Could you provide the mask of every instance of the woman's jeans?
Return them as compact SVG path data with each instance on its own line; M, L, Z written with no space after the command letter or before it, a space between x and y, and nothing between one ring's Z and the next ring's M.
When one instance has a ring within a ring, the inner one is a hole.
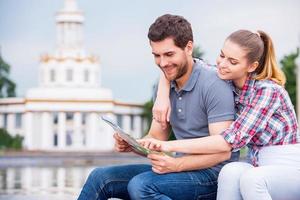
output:
M225 165L222 169L219 175L219 183L217 199L220 200L275 200L300 200L300 144L296 145L288 145L264 147L264 148L260 150L258 157L259 163L259 167L253 167L250 163L234 162Z
M151 169L151 165L141 165L132 165L116 166L94 169L89 176L82 190L78 200L103 200L114 197L123 199L142 200L146 199L153 200L157 199L166 200L175 199L182 200L191 200L195 199L212 200L216 198L217 182L218 172L212 169L200 170L185 172L162 174L154 173Z

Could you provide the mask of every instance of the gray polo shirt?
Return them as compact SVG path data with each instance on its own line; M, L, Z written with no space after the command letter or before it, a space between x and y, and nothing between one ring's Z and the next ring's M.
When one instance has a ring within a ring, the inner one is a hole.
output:
M194 62L192 73L189 79L182 89L178 90L176 88L176 82L172 80L171 85L170 96L172 112L171 111L170 123L176 139L183 139L204 137L209 135L208 124L218 122L230 120L234 120L235 113L233 93L228 84L224 81L218 78L215 70L210 67L208 67L206 63L198 60ZM234 161L238 160L239 153L233 153L230 161ZM222 166L228 162L227 161L215 167L219 171Z

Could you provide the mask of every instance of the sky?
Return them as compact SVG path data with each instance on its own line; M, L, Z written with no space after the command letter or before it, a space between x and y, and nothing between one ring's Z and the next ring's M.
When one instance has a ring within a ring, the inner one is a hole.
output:
M150 99L152 94L152 88L159 76L159 69L155 64L147 36L148 29L157 17L167 13L181 15L185 17L192 24L194 35L194 43L200 46L204 53L203 58L210 63L214 64L225 39L230 33L239 29L264 30L273 38L278 61L288 54L293 53L300 44L300 0L253 0L249 1L235 0L151 0L111 0L107 1L97 0L77 0L78 6L85 14L84 34L85 48L91 53L99 57L101 70L101 86L112 89L115 100L136 103L142 103ZM63 0L0 0L0 38L1 54L5 61L11 65L11 78L17 83L17 96L24 97L28 88L38 87L38 75L39 59L42 54L54 52L56 42L56 29L54 16L56 12L62 9L64 4Z

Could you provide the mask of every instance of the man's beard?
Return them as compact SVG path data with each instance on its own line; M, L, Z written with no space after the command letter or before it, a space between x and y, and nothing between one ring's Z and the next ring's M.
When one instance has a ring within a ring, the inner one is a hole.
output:
M175 65L175 68L178 69L178 70L175 77L174 78L170 77L167 76L164 70L162 70L166 78L170 81L175 81L179 79L187 73L188 69L187 63L185 63L182 67L178 68L180 67L177 65Z

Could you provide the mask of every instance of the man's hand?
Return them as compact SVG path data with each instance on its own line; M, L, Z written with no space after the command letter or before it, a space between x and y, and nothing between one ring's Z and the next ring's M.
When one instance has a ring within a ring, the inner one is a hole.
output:
M115 145L114 147L115 151L122 152L131 152L132 150L131 146L118 135L118 133L114 133L113 138L114 136L115 141Z
M181 162L176 158L161 154L152 153L148 155L148 157L151 161L152 167L153 172L160 174L170 173L175 172L180 172L180 170Z
M145 139L141 139L137 140L142 146L148 149L156 151L164 151L169 152L169 143L167 141L163 141L152 138L143 138Z

